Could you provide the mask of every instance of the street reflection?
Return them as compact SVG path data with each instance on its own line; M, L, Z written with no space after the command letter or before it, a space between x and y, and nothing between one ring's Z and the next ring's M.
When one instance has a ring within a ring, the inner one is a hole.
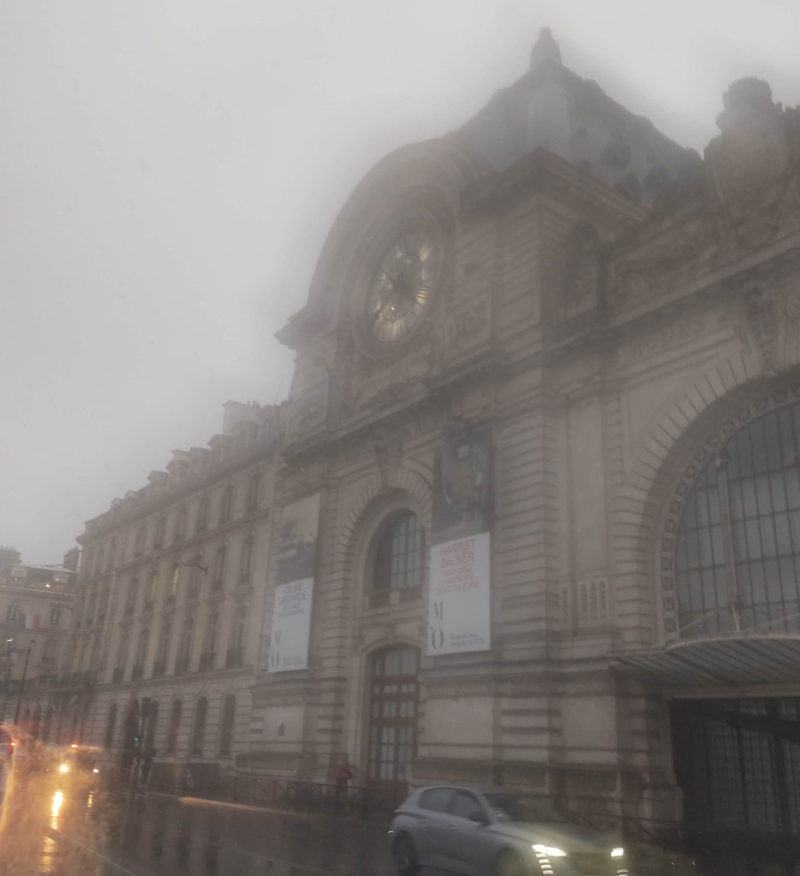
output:
M63 801L63 795L61 791L56 791L53 797L52 808L52 818L56 823L51 826L57 827L57 821Z

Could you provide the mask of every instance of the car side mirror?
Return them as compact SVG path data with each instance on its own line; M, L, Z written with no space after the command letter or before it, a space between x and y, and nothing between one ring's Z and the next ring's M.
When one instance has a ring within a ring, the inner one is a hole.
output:
M476 823L484 825L488 823L488 819L486 815L482 812L477 810L469 815L469 820Z

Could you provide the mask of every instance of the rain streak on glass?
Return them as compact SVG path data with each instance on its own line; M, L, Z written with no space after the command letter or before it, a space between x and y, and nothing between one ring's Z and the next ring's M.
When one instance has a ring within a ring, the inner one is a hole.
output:
M378 341L389 343L398 339L408 332L424 314L430 303L438 271L439 256L435 240L429 229L421 225L416 225L400 232L384 254L371 285L367 301L367 324L370 332Z

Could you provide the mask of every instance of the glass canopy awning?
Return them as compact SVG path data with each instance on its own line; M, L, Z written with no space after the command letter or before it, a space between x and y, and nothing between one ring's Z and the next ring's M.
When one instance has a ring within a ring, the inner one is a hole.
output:
M800 683L800 633L771 634L741 634L736 636L690 639L661 649L617 653L611 668L645 677L661 688L693 688L715 686L731 688L759 685L783 685Z

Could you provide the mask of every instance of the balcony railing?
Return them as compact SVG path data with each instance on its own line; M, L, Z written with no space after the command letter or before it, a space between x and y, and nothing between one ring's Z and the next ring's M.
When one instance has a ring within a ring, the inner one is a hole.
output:
M188 673L189 658L185 656L179 657L175 659L174 675L182 675Z
M228 649L226 656L226 669L242 667L243 659L243 647Z
M206 652L200 655L199 670L201 672L213 669L215 653L213 652Z
M131 674L131 680L136 681L141 680L143 676L143 664L140 664L133 667Z

